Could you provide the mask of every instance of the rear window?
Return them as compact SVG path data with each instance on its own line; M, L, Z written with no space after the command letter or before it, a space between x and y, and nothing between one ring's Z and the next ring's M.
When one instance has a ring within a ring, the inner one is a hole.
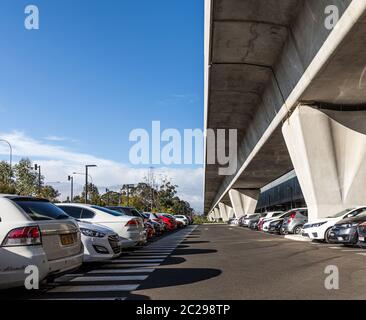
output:
M45 220L53 220L68 219L69 217L64 211L53 204L47 201L37 200L29 200L15 199L11 201L13 201L22 208L27 215L34 221Z
M97 209L104 212L114 216L124 216L124 214L118 211L116 211L102 207L96 206L91 206L92 208Z
M70 216L76 219L80 219L81 217L82 209L81 207L65 206L59 206L59 208L60 208Z

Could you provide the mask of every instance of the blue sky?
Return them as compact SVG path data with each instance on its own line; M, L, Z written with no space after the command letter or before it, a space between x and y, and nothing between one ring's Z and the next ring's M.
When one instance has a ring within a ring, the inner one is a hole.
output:
M81 154L107 160L123 165L128 165L128 152L131 144L128 140L129 132L136 128L150 129L152 120L161 120L162 129L203 128L203 1L195 0L110 0L106 1L98 0L2 0L1 8L0 31L2 42L0 56L0 136L13 139L18 156L23 156L33 143L32 152L28 155L34 160L41 159L56 162L61 166L70 159L65 155L53 158L44 150L55 147L67 154ZM40 30L29 31L24 28L24 7L29 4L37 5L40 11ZM6 149L0 149L0 157L6 160ZM180 169L193 170L197 168L184 166ZM52 171L50 166L49 176L58 177ZM109 181L101 181L102 186Z

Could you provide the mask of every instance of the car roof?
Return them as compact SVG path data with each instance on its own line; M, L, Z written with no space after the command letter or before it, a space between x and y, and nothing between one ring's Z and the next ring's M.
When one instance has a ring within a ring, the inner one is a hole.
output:
M0 194L0 198L6 198L12 200L18 199L29 200L37 200L47 202L49 202L49 200L43 198L30 196L25 196L10 194Z

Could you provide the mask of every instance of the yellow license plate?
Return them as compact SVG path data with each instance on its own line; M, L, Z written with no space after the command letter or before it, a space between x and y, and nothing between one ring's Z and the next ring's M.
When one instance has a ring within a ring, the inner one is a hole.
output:
M59 236L61 237L61 244L64 245L72 245L74 242L74 238L73 234L67 234Z

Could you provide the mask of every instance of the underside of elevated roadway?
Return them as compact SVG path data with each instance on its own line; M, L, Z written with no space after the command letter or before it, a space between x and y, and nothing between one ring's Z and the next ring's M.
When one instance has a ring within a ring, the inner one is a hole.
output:
M220 203L231 203L227 192L231 189L258 189L290 171L293 167L281 130L282 124L299 103L314 104L321 106L343 110L361 108L366 104L366 79L364 79L366 67L366 1L362 0L206 0L205 85L205 129L237 129L238 139L238 164L235 174L226 176L218 174L219 165L206 163L204 190L206 214ZM337 6L340 18L334 28L329 29L325 27L326 9L330 5Z

